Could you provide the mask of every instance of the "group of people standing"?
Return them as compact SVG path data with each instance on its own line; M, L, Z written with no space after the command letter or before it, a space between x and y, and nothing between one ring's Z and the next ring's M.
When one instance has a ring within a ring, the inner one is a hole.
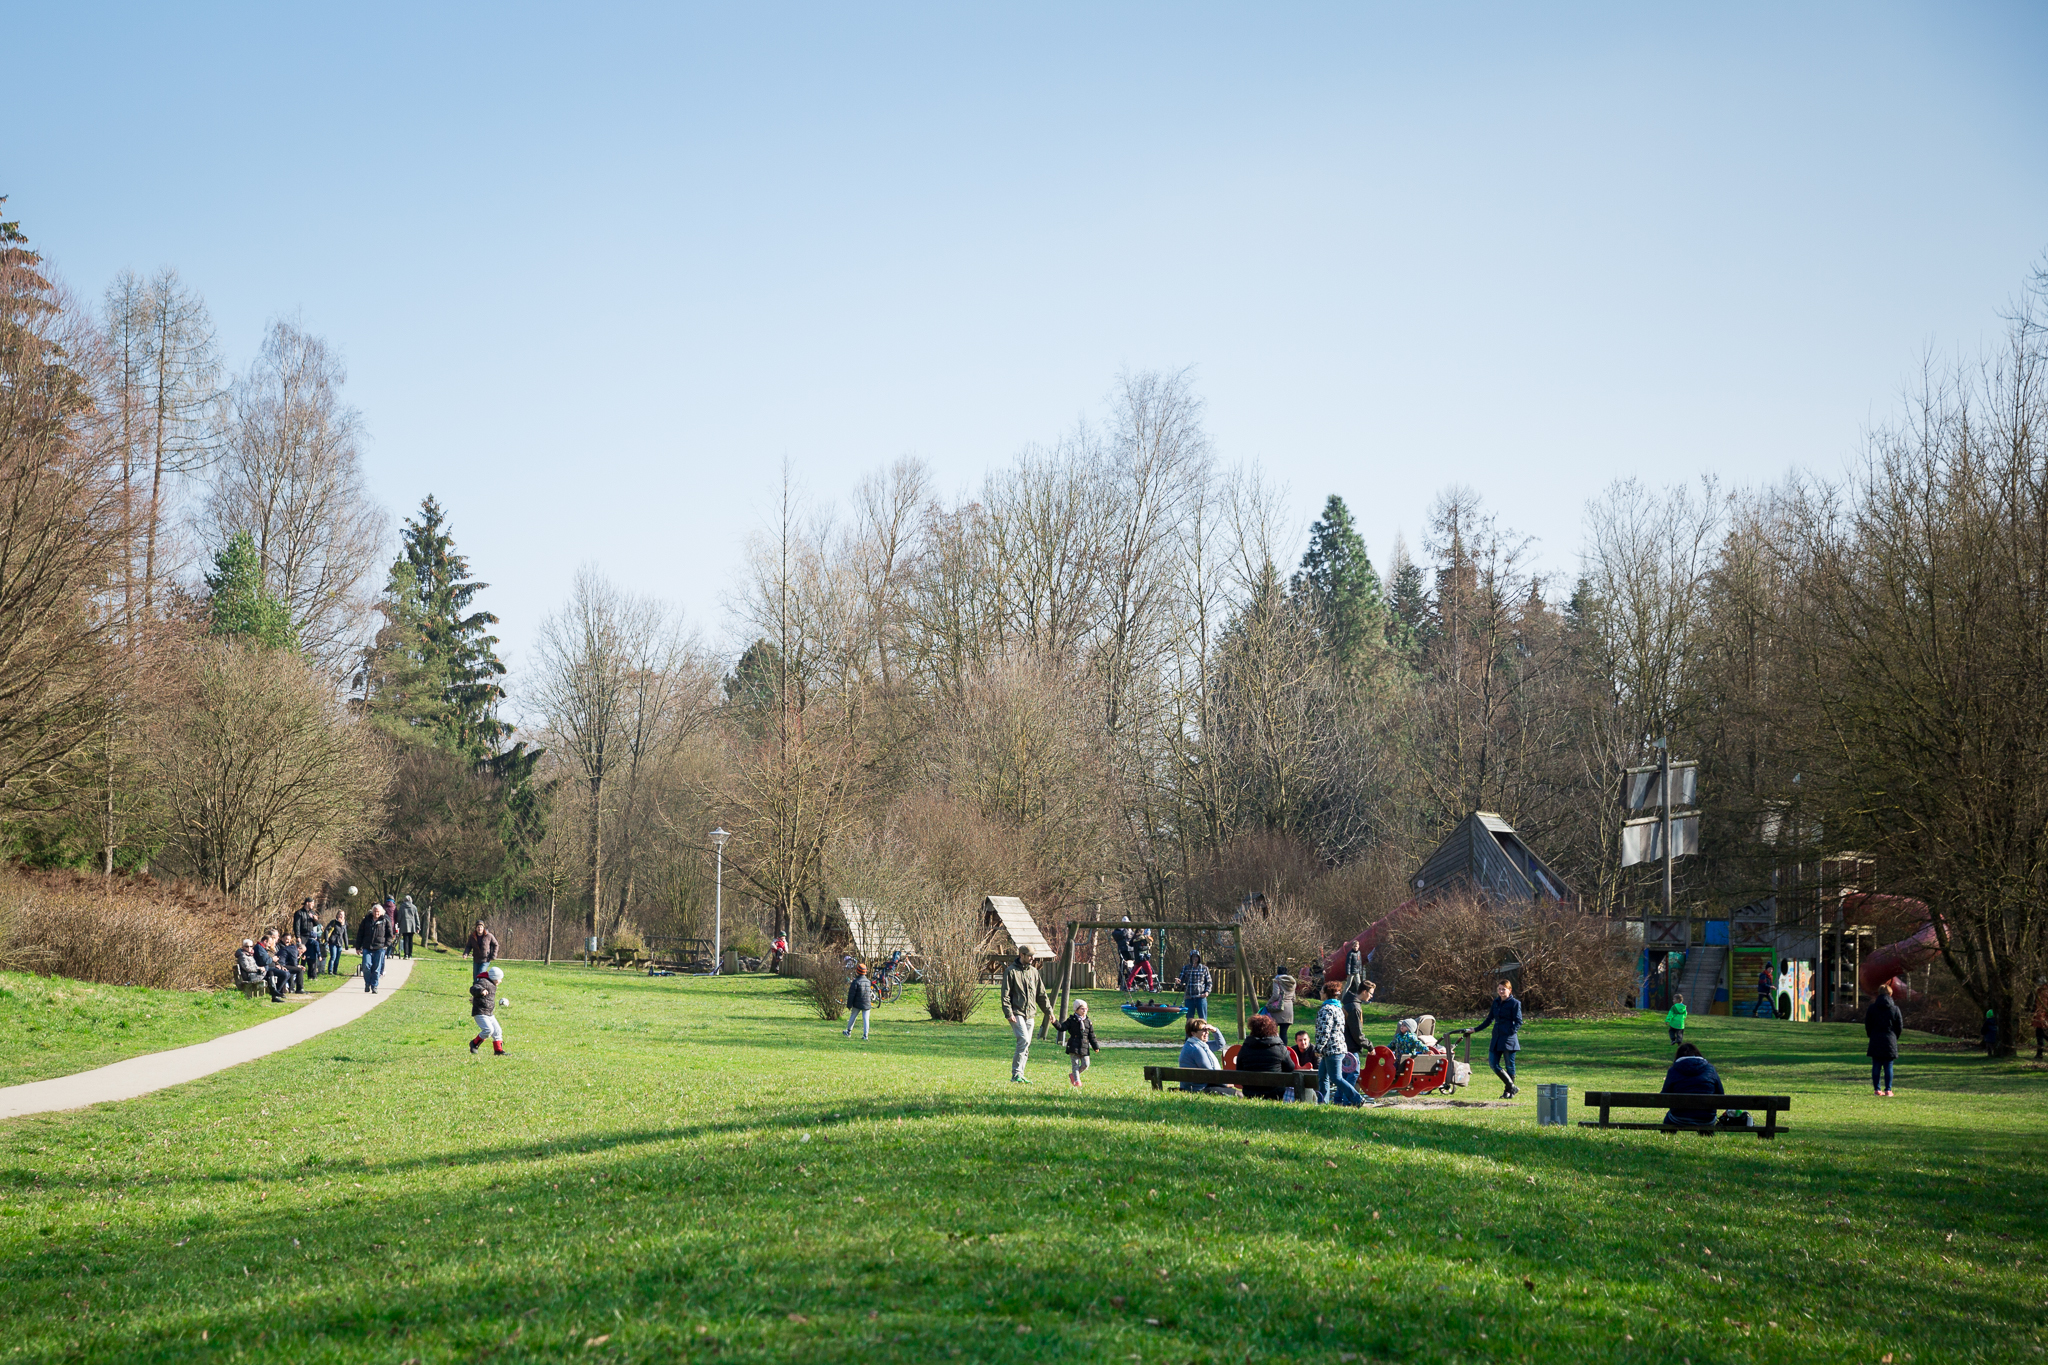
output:
M282 1001L287 994L306 993L308 980L324 973L339 975L343 950L352 946L362 957L361 969L367 993L377 993L387 957L395 952L410 960L422 926L422 915L410 894L400 899L387 897L373 905L351 934L345 910L338 905L323 924L316 898L308 895L293 916L289 932L271 929L254 939L245 939L235 956L236 981L264 983L273 1001Z

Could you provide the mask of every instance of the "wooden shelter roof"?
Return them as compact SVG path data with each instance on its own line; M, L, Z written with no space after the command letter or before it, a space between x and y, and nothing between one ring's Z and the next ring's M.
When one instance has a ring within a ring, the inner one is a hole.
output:
M1461 886L1500 901L1533 902L1540 899L1561 902L1577 899L1566 882L1534 853L1508 823L1491 812L1475 811L1459 823L1409 881L1417 899L1427 901Z
M1029 949L1035 959L1050 959L1056 955L1021 899L1013 896L990 896L985 898L983 908L988 929L992 932L999 928L1007 935L1014 946Z

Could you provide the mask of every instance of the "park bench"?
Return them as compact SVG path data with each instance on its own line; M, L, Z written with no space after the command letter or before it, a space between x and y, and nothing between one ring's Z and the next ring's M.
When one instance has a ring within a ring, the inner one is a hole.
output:
M251 998L267 993L267 984L263 978L245 979L238 977L233 982L243 995Z
M1188 1084L1204 1086L1227 1085L1242 1089L1265 1090L1295 1089L1298 1097L1317 1087L1317 1073L1306 1071L1282 1072L1253 1072L1160 1066L1145 1066L1142 1073L1154 1090L1161 1090L1168 1084Z
M1600 1110L1599 1121L1581 1121L1579 1126L1605 1128L1710 1134L1750 1134L1767 1140L1788 1129L1777 1123L1777 1114L1790 1110L1790 1096L1729 1094L1704 1096L1654 1092L1617 1092L1587 1091L1584 1096L1585 1105ZM1710 1100L1717 1112L1729 1109L1764 1112L1765 1120L1761 1125L1746 1127L1724 1127L1717 1125L1668 1124L1661 1121L1649 1123L1611 1121L1609 1112L1614 1109L1644 1109L1669 1110L1676 1105L1702 1107Z

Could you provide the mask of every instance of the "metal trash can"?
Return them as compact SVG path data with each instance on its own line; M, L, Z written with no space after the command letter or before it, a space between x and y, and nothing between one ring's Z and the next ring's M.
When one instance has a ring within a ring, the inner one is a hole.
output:
M1537 1089L1537 1114L1539 1126L1569 1126L1568 1110L1569 1087L1562 1084L1538 1084Z

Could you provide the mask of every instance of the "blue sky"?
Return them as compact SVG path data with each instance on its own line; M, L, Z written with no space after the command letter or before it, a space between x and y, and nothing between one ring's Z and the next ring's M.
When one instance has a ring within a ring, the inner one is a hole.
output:
M1929 351L1976 353L2048 238L2048 6L2006 5L721 7L237 6L7 6L10 131L0 168L8 209L76 291L95 297L118 268L175 264L211 304L232 363L246 364L268 317L294 313L347 355L374 487L395 514L436 493L490 591L514 667L581 562L676 603L718 644L744 534L767 517L785 461L818 502L838 500L860 474L905 452L926 457L950 490L1099 410L1119 368L1193 368L1220 456L1258 464L1290 490L1304 527L1328 492L1342 492L1382 561L1398 532L1417 544L1431 499L1450 481L1470 483L1558 569L1573 564L1584 502L1617 476L1771 481L1795 466L1837 472Z

